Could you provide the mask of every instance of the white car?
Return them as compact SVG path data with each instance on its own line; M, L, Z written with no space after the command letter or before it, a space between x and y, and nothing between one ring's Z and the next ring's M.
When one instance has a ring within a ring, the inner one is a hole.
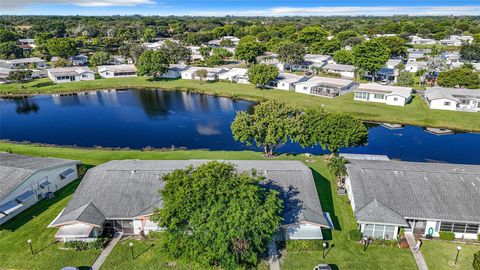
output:
M332 268L327 264L320 264L316 266L312 269L315 270L332 270Z

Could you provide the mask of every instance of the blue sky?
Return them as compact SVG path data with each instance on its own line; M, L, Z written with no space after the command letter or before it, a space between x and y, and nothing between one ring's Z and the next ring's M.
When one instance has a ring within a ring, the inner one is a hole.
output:
M0 0L0 14L53 15L129 15L133 14L150 15L190 15L213 16L235 15L240 16L277 16L292 15L315 16L344 15L377 15L381 16L398 15L480 15L480 2L469 0L440 0L434 1L392 0L388 1L368 0L357 1L349 0L340 1L336 0L319 1L293 0L269 0L265 1L245 0L237 1L217 0L81 0Z

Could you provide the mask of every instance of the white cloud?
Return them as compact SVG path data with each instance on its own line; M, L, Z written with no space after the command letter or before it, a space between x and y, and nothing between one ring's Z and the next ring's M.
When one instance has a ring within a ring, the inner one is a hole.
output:
M0 0L1 4L1 9L10 10L26 9L30 6L36 5L49 4L70 4L85 7L97 7L120 6L133 6L149 4L155 4L155 0Z
M276 7L268 9L242 10L219 10L211 9L207 10L181 11L175 15L213 16L224 16L228 15L241 16L357 16L361 15L380 16L405 15L419 16L438 15L480 15L480 5L471 5L467 6L376 6L362 7L358 6L340 7L329 7L325 6L317 7Z

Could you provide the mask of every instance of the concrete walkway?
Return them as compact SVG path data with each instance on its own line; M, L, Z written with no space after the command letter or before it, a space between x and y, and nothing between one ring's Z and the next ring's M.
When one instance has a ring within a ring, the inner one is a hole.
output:
M273 240L269 242L268 247L268 252L269 260L270 270L280 270L280 265L278 257L278 252L277 247L275 241L273 241Z
M94 270L99 270L101 266L104 262L115 246L121 238L122 238L123 234L116 234L112 239L108 245L102 252L98 257L94 263L91 269Z
M416 262L417 266L419 270L428 270L428 268L421 252L422 251L414 251L413 248L415 247L416 243L416 242L415 238L413 234L405 234L405 236L407 240L411 251L413 255Z

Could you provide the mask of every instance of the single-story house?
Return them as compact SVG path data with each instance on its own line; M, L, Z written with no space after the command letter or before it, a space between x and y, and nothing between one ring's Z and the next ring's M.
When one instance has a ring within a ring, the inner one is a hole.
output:
M359 84L351 80L335 78L323 77L314 77L306 81L297 83L295 86L295 92L302 93L306 94L332 98L337 96L342 95L349 93L356 88Z
M223 73L222 73L218 76L219 80L227 80L233 82L245 84L249 84L250 83L248 79L248 69L244 68L233 68L228 71Z
M56 68L48 69L48 76L53 82L57 83L61 83L77 81L95 80L95 73L87 67L66 67L64 68Z
M54 158L34 157L13 154L2 152L0 154L0 224L4 223L42 199L52 197L53 193L71 182L77 178L77 167L78 161Z
M420 60L423 60L427 58L427 53L425 51L419 50L418 51L414 51L410 52L409 53L407 57L407 63L412 62L416 62Z
M354 90L354 100L360 101L373 102L383 103L389 105L401 106L405 106L409 101L411 99L412 89L411 87L404 87L394 86L382 85L375 83L367 83L365 84L361 84L358 88Z
M456 111L463 111L476 112L480 111L480 90L473 89L453 88L432 87L428 87L425 92L425 99L431 109L447 110Z
M228 70L223 68L218 68L198 67L190 67L180 72L182 73L181 74L181 78L183 79L192 80L198 80L202 79L195 73L199 70L206 70L207 74L206 78L203 78L203 80L208 81L213 81L218 80L218 76L222 73L226 72Z
M343 77L348 78L354 78L355 76L355 68L353 65L337 64L327 64L322 67L322 69L327 72L339 74Z
M240 40L240 39L234 36L224 36L220 39L223 40L230 40L235 48L236 45L238 45L238 43Z
M404 228L405 232L421 236L430 235L437 237L441 231L453 232L456 238L475 239L480 232L480 165L468 165L437 163L410 162L387 160L364 159L359 156L359 158L349 158L346 165L347 175L345 183L349 200L355 215L359 228L363 235L375 238L395 239L400 229Z
M23 39L18 39L17 42L18 44L33 45L35 44L35 39L29 38L21 38Z
M91 241L103 232L121 232L125 235L139 235L161 230L150 218L155 208L162 208L162 198L159 192L165 184L161 176L176 169L182 169L188 166L198 166L209 161L207 160L118 160L108 162L92 168L87 172L72 198L67 205L49 226L59 228L55 237L62 241ZM323 239L322 228L331 229L333 225L329 214L323 211L319 199L311 170L300 161L253 161L231 160L238 172L250 172L254 170L266 179L260 184L269 189L278 190L284 202L283 219L278 238L283 240L296 239Z
M306 71L311 70L315 68L320 68L329 63L330 64L334 64L333 57L329 55L311 54L305 54L303 63L299 64L293 64L290 69L289 65L285 64L284 68L294 71Z
M376 73L375 80L378 81L386 80L394 82L397 82L397 80L399 73L397 69L385 67L381 67ZM370 80L372 79L372 75L369 73L364 77Z
M143 47L147 50L160 50L164 44L165 43L164 40L160 40L160 41L153 42L149 43L151 42L142 43L142 47Z
M86 66L88 62L88 57L84 55L79 55L71 57L70 56L70 60L74 66Z
M289 69L288 65L279 61L277 57L279 56L277 54L269 53L258 57L257 56L257 60L259 63L276 66L280 72L282 72Z
M276 79L269 83L268 87L271 87L276 89L285 90L295 90L295 85L298 83L306 81L310 78L307 77L298 75L290 73L280 73L277 77Z
M415 45L431 45L436 44L436 41L433 39L427 38L423 38L416 36L410 36L410 42L408 43Z
M109 78L128 77L133 77L137 76L137 69L134 65L126 64L123 64L119 65L110 65L98 66L98 72L102 78Z
M44 68L47 66L46 62L47 61L37 57L32 57L28 58L10 59L0 60L0 65L6 68L14 69L18 69L29 68L30 66L34 66L36 68Z
M427 62L419 61L415 61L411 62L407 62L407 63L405 66L405 71L412 72L410 73L415 73L420 70L425 69L426 69L428 65Z
M182 64L170 64L167 72L161 75L162 78L174 79L182 77L181 76L181 72L186 70L190 68L190 66Z

